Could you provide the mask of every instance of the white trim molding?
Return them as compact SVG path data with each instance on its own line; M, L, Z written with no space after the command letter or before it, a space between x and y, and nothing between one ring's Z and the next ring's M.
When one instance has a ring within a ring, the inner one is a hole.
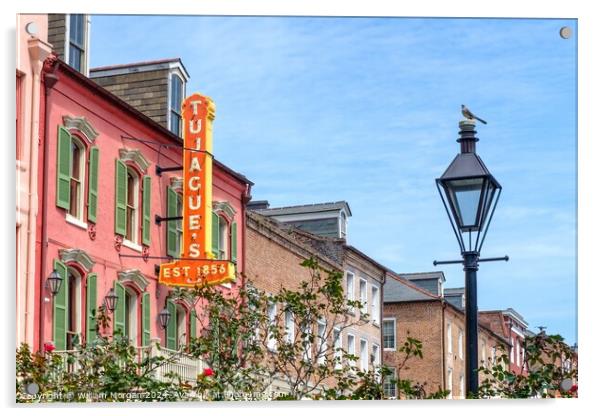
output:
M80 117L65 115L62 116L63 122L64 127L70 130L74 129L80 132L87 138L90 143L94 143L99 134L89 122L86 118L82 116Z
M149 282L141 271L137 269L128 269L130 270L125 270L118 272L118 280L121 282L130 283L137 287L141 292L145 292Z
M95 262L84 250L74 248L74 249L59 249L59 255L63 263L76 263L79 265L88 273L91 271L95 263Z
M141 172L146 173L147 168L150 164L144 156L141 151L137 149L133 149L121 148L119 151L119 156L121 161L126 162L130 162L134 164L139 168Z

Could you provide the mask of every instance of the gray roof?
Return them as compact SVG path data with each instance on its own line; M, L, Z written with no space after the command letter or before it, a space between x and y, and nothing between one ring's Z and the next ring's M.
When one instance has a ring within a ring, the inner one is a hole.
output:
M399 273L398 275L403 278L411 281L412 280L436 279L441 279L445 283L445 277L443 272L437 271L435 272L431 272L409 273Z
M528 323L525 321L524 317L517 312L517 311L512 308L508 308L504 311L502 311L502 314L505 315L513 317L513 318L521 323L526 327L528 327Z
M458 288L445 288L444 291L445 296L449 296L448 295L452 296L463 295L465 291L465 289L464 287L460 287Z
M298 214L307 213L331 211L337 211L342 209L346 211L347 216L352 216L349 204L345 201L338 201L336 202L329 202L323 203L302 205L282 207L255 210L265 216Z
M383 298L384 302L403 302L408 301L431 300L437 299L437 297L427 293L415 287L409 282L406 283L394 278L388 278L385 283L383 291Z

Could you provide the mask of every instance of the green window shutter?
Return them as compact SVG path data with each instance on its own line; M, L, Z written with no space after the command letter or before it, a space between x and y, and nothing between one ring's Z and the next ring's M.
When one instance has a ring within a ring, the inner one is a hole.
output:
M217 214L216 213L212 213L212 252L216 259L217 257L218 259L219 249L219 218Z
M67 328L68 306L68 277L67 266L59 260L54 260L54 268L62 279L62 283L59 292L54 296L53 327L53 340L55 348L60 351L67 349L67 336L66 332Z
M176 350L177 346L176 337L177 339L177 318L176 314L177 310L174 302L168 299L167 304L167 309L170 313L170 318L168 323L167 332L167 348L172 350Z
M71 164L71 159L72 155L71 150L71 146L72 142L70 132L60 125L58 129L57 152L57 175L56 198L56 204L57 206L68 210L70 205L70 196Z
M142 294L142 315L143 313L142 322L142 346L149 346L151 341L151 321L150 314L151 316L150 307L150 293L146 292Z
M86 307L87 311L86 326L86 343L90 343L97 338L96 325L97 292L97 275L94 273L90 273L87 277L86 294Z
M177 240L178 236L176 228L176 221L166 221L167 227L166 237L167 241L167 255L174 257L180 257L180 253L177 253ZM167 187L167 217L173 217L178 216L182 213L177 213L177 201L178 195L171 187Z
M237 262L237 224L236 222L232 222L231 227L231 243L230 247L231 253L231 261L235 263Z
M150 238L151 228L151 177L147 175L143 177L143 203L142 238L142 243L146 245L150 245L151 237Z
M196 333L197 327L197 318L196 311L193 309L190 314L189 333L189 337L192 338L197 336L197 331Z
M89 181L88 204L88 220L91 222L96 223L97 218L98 198L98 178L99 156L99 151L98 147L94 146L90 148L89 165Z
M125 335L126 304L125 303L125 289L123 285L116 281L115 280L114 287L115 293L118 297L113 315L114 322L113 329L114 335L120 334L121 336Z
M115 233L124 236L126 235L127 197L127 167L123 162L117 159L116 162L115 185Z

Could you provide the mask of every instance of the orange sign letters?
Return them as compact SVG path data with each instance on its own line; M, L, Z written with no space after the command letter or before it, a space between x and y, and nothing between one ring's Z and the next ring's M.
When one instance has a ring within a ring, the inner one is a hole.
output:
M182 241L180 258L173 262L161 264L160 268L159 283L171 286L192 287L203 284L218 284L236 280L234 264L227 260L216 260L211 250L212 226L212 126L215 108L213 101L208 97L195 93L185 99L182 104L183 142L183 184Z

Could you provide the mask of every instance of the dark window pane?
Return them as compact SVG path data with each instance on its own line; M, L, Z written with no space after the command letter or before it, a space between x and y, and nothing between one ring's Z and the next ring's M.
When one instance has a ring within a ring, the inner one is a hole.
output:
M84 43L84 15L78 14L70 14L70 25L69 29L70 35L69 37L71 42L74 43L83 49Z
M69 56L69 65L75 69L81 72L82 66L82 51L72 44L70 45Z
M180 110L182 98L182 83L181 79L177 76L173 75L171 79L171 110L180 115Z
M179 136L180 136L180 124L181 116L173 112L171 112L170 129L173 133Z

